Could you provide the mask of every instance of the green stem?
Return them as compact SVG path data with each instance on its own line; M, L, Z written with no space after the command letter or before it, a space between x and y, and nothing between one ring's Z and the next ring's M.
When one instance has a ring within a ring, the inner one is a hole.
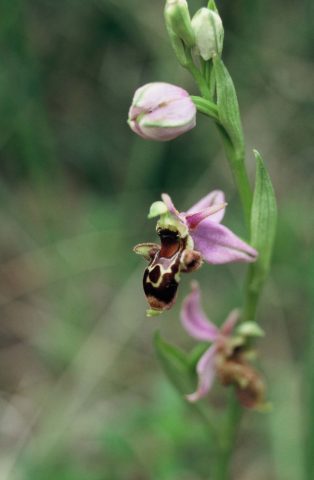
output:
M217 126L221 135L225 151L234 179L241 200L244 217L246 224L248 232L250 233L250 221L251 213L252 197L252 193L246 168L245 163L245 158L244 151L236 151L233 146L223 127L218 123Z
M250 222L252 199L252 193L245 165L245 161L244 152L235 150L223 126L220 124L217 105L208 99L197 96L190 96L197 109L201 113L215 120L218 129L221 135L226 155L238 190L242 205L245 220L248 232L250 232Z
M217 460L215 465L214 478L216 480L229 480L230 476L231 460L235 444L238 427L242 414L242 409L234 395L233 391L230 392L229 405L227 415L225 428L222 429L220 441L217 450Z
M198 96L191 96L191 98L193 102L197 108L198 111L217 121L219 120L218 115L218 110L216 104L210 101Z
M216 459L214 478L216 480L227 480L231 477L229 476L230 468L230 460L231 456L227 450L223 450L216 452L218 453Z
M213 102L198 96L191 96L192 101L196 106L199 112L206 115L210 118L214 119L222 137L226 155L240 196L246 224L248 232L250 232L250 221L252 198L252 193L248 177L245 166L245 161L244 156L241 152L239 153L234 150L231 143L219 121L217 107Z
M201 93L204 98L210 101L212 100L212 97L210 89L205 79L199 69L195 66L191 53L187 48L186 50L186 54L187 62L185 66L186 69L190 72L194 79Z
M253 321L255 318L259 299L262 287L258 288L252 288L252 281L254 273L252 265L251 267L250 265L247 275L245 289L245 298L242 319L242 321Z

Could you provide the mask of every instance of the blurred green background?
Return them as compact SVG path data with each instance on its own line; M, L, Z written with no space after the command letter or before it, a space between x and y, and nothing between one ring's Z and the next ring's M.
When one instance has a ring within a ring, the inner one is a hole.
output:
M239 234L245 234L239 203L214 125L199 116L197 128L171 143L159 144L138 139L125 123L134 89L149 81L166 81L179 84L196 95L197 90L188 74L177 64L164 30L161 0L2 0L0 10L0 222L1 287L0 360L0 480L202 480L210 478L212 460L210 444L203 426L167 382L154 355L151 336L159 327L164 337L187 350L194 346L179 325L180 301L188 290L191 277L182 280L178 304L160 319L145 319L146 305L140 282L145 263L130 251L135 243L155 240L154 223L146 219L149 206L165 190L183 210L214 188L224 189L229 205L225 223ZM220 0L219 5L226 29L224 58L236 84L246 133L248 169L254 177L253 146L262 152L272 176L279 202L279 223L272 276L265 289L258 317L268 336L260 344L261 365L268 382L273 411L266 415L248 412L243 420L233 461L233 480L314 480L314 327L313 186L314 122L313 105L314 1ZM244 266L205 267L193 276L203 281L206 311L215 322L223 321L228 311L241 303ZM189 0L191 13L205 4L199 0Z

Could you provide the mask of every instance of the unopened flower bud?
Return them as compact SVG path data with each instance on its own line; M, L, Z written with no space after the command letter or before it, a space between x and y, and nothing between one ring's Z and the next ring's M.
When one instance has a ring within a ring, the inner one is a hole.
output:
M193 128L196 123L196 108L188 93L180 87L166 83L157 82L145 85L136 91L133 100L129 113L128 123L133 131L142 137L146 139L161 141L167 141L175 138Z
M192 27L194 31L196 42L196 52L206 61L210 59L216 54L221 55L223 46L224 31L222 21L218 13L205 7L197 11L192 20Z
M187 47L192 48L195 44L195 38L191 23L191 20L187 2L186 0L167 0L165 8L165 19L167 28L169 33L172 32L180 39L182 40Z

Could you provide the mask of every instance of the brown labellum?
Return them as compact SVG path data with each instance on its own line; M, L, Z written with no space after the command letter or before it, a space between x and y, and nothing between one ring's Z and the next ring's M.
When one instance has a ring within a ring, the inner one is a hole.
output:
M180 280L180 272L186 273L197 270L202 265L202 259L200 253L187 247L187 237L181 238L177 232L170 229L160 229L158 233L161 242L161 246L153 243L145 243L137 245L134 249L135 252L142 255L149 261L149 265L145 270L143 280L143 287L148 302L152 310L157 313L161 313L165 310L170 309L176 300L177 290Z

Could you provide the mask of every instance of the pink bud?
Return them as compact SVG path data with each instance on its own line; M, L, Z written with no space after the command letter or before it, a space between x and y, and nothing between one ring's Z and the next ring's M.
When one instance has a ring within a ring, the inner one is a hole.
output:
M133 100L129 113L128 123L133 131L145 139L161 141L166 141L171 140L195 127L196 121L196 108L188 93L180 87L166 83L157 82L145 85L136 91Z

